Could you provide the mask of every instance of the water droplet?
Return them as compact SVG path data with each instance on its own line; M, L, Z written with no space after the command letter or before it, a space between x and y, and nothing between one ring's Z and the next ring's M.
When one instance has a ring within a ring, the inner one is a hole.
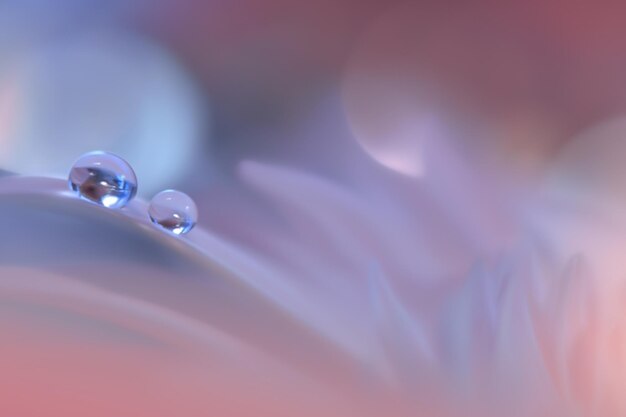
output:
M165 190L156 195L150 203L149 210L149 214L152 222L178 235L188 233L195 225L198 217L197 208L193 200L187 194L174 190Z
M69 184L71 189L78 193L81 198L109 208L123 208L135 196L137 189L137 181L134 171L126 161L116 155L106 152L96 151L82 155L74 164L69 175Z

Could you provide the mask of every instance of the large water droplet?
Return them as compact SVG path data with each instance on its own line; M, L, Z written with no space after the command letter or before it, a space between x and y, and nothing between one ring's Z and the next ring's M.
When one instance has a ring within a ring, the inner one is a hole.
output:
M96 151L82 155L74 164L69 175L69 185L81 198L109 208L123 208L135 196L137 189L137 181L134 171L126 161L116 155L106 152Z
M150 203L149 210L149 214L152 222L178 235L188 233L195 225L198 217L197 208L193 200L187 194L174 190L165 190L156 195Z

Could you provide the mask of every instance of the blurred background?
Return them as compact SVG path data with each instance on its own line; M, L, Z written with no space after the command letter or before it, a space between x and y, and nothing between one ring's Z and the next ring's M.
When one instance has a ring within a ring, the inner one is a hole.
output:
M522 2L386 1L324 1L311 3L274 0L225 2L221 1L98 2L52 1L4 1L0 7L0 167L24 174L64 176L76 156L93 149L111 150L127 158L139 173L141 195L147 199L162 188L182 187L201 202L206 226L222 227L227 220L213 201L222 197L241 159L252 159L297 167L340 181L367 184L364 174L373 160L390 174L415 178L425 173L432 141L445 142L462 154L504 171L519 183L529 183L541 176L560 149L583 130L621 116L626 102L624 83L626 61L619 41L625 36L620 2L584 3L555 0Z
M5 227L4 260L95 283L207 323L316 378L358 383L346 402L360 402L375 415L411 415L415 400L434 416L457 415L446 406L456 397L474 415L501 415L519 400L521 415L624 415L626 404L616 400L602 408L585 382L593 372L605 376L597 386L608 397L624 384L609 362L581 369L572 358L617 357L626 351L626 331L616 331L621 345L605 356L590 348L603 318L569 322L592 311L590 291L555 285L565 301L544 288L556 276L579 276L570 269L576 254L585 256L601 294L623 286L621 254L625 206L626 99L625 2L589 1L320 0L311 2L279 0L175 0L146 1L10 0L0 2L0 168L23 175L66 178L72 163L85 152L99 149L117 153L133 165L139 180L139 198L147 200L166 187L188 192L198 205L200 221L190 240L207 260L223 262L254 296L230 287L205 294L191 284L181 288L164 278L152 287L147 276L203 277L207 266L181 270L177 243L161 249L159 237L103 227L101 246L83 247L90 227L46 217L28 227ZM116 276L143 277L137 281L110 281L88 250L95 248L122 262L115 266ZM48 260L49 249L32 249L37 233L54 237L62 244ZM487 410L486 399L512 379L520 383ZM362 398L379 395L383 385L387 391L379 411ZM80 260L63 258L64 247L81 248ZM10 204L5 208L14 220L28 211ZM552 294L556 297L561 321L552 322ZM546 372L520 369L535 359ZM110 249L118 234L127 238L124 248ZM502 373L485 371L492 355ZM19 258L18 241L30 255ZM327 409L347 415L328 400ZM215 304L203 305L204 294Z
M6 1L0 8L0 98L1 166L23 174L65 175L75 157L93 148L112 150L126 157L138 172L146 198L161 188L183 184L200 199L227 181L239 160L253 159L283 163L337 178L359 180L359 154L366 155L392 172L415 177L424 174L425 137L444 137L463 153L475 153L525 182L541 173L560 148L582 130L622 115L625 102L624 82L626 61L621 52L623 6L619 2L585 3L554 0L525 2L353 1L290 2L277 0L224 2L181 1L150 2ZM204 218L211 223L215 213Z

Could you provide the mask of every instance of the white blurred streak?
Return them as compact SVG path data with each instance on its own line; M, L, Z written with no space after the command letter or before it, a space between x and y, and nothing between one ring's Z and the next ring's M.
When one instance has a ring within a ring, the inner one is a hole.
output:
M460 28L442 28L441 34L419 7L406 4L394 8L371 25L357 45L348 63L342 85L342 96L346 115L354 138L374 160L397 172L415 177L461 236L462 241L475 256L495 256L516 238L520 203L512 170L504 169L494 174L499 167L495 155L496 144L506 141L505 133L493 127L483 113L476 96L463 96L461 92L452 93L451 82L461 69L456 67L432 68L437 59L474 67L472 59L463 48L449 46L447 36L454 38L471 32L474 23L452 11L437 11L461 20Z
M361 76L357 68L348 73L344 81L344 99L346 103L346 114L352 131L357 141L373 159L389 169L417 178L422 177L425 173L423 144L425 140L439 140L447 138L452 132L437 108L424 97L413 97L406 91L409 87L381 77Z

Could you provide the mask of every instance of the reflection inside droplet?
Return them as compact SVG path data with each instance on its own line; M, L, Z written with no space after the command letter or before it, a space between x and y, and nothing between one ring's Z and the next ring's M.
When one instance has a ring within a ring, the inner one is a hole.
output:
M69 184L71 189L78 193L81 198L109 208L122 208L135 196L137 189L137 180L135 174L129 164L121 158L111 153L97 151L83 155L76 161L69 174Z
M165 190L155 196L152 200L149 207L149 213L151 221L178 235L188 233L195 225L197 221L197 208L193 200L187 194L174 190Z

